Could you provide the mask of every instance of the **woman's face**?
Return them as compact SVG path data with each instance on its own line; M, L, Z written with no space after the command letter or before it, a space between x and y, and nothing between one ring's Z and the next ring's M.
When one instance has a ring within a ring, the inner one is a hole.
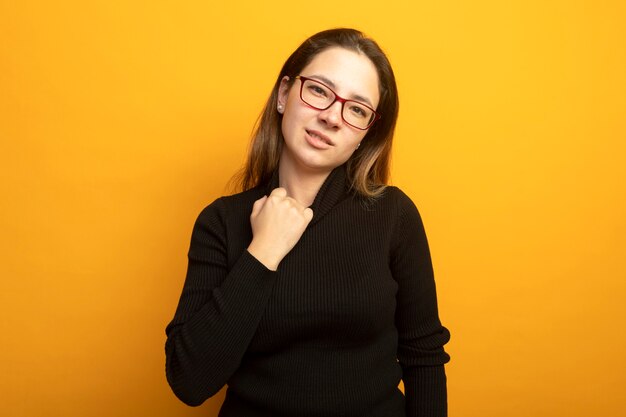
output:
M281 164L288 163L291 167L319 173L328 172L347 161L368 131L357 129L345 123L342 118L342 103L336 100L327 110L317 110L304 103L300 97L301 79L295 79L289 88L289 77L284 77L281 83L278 96L279 108L283 107L282 131L285 143L281 157ZM376 68L367 56L341 47L333 47L320 52L313 59L298 75L319 81L329 87L340 97L363 102L376 110L379 102L379 81Z

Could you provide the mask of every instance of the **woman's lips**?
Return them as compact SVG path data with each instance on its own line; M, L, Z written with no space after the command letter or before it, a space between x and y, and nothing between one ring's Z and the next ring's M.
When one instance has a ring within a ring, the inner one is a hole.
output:
M335 145L333 143L328 137L317 131L313 130L306 130L306 139L309 144L314 147L320 149L327 149Z

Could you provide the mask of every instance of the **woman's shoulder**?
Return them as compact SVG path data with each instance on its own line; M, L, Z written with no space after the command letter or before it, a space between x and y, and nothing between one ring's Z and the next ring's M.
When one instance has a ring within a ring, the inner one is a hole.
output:
M203 208L198 217L198 221L202 222L217 218L223 220L230 217L244 215L249 217L253 203L264 195L264 189L261 187L255 187L255 188L229 195L225 195L217 198Z
M246 208L251 205L265 194L265 186L258 186L247 190L224 196L217 199L222 201L222 203L231 208L242 207L242 206Z
M403 190L396 186L391 185L387 185L383 191L380 196L374 199L375 202L379 202L380 204L391 205L401 210L405 210L408 208L416 207L413 201Z
M404 228L408 222L410 224L415 223L421 224L422 223L420 211L412 198L400 188L396 186L390 185L385 188L383 195L381 196L384 203L393 214L397 222L397 227Z

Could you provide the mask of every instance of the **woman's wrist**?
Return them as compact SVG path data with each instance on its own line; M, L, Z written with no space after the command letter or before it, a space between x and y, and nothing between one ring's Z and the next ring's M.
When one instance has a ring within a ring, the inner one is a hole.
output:
M280 262L283 259L278 257L254 242L254 239L247 248L248 252L260 262L267 268L272 271L276 271Z

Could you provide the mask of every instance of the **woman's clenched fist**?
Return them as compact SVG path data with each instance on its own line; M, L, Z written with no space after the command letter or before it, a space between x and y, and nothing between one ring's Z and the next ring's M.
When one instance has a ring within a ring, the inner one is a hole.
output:
M287 191L280 187L273 190L269 196L265 196L254 203L250 219L253 234L253 238L248 248L249 252L269 269L275 271L282 260L296 244L301 237L313 216L313 211L309 208L303 206L294 199L287 196Z

